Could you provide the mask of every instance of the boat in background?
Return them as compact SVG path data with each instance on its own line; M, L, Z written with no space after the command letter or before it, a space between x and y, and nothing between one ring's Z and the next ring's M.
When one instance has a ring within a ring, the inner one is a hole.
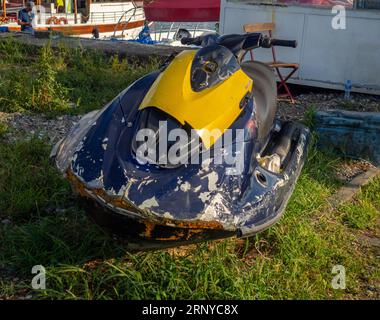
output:
M195 37L203 35L207 33L214 33L218 31L219 18L220 12L220 0L181 0L177 1L165 0L144 0L143 7L146 21L144 26L139 34L132 38L123 31L116 31L110 38L115 41L124 40L146 44L162 44L178 46L182 46L181 41L182 37Z
M218 27L220 11L220 0L180 0L176 1L166 0L124 1L112 2L108 0L56 0L58 4L62 1L62 6L57 5L48 0L36 0L35 21L34 29L38 31L50 30L71 36L87 38L94 38L104 40L137 42L144 44L162 44L180 46L182 37L196 37L208 33L214 33L218 31ZM9 31L22 31L17 23L17 12L24 6L19 0L12 1L19 1L17 7L13 2L13 10L9 4L3 11L4 21L3 26ZM41 11L38 5L42 6L45 10Z
M62 5L57 6L54 1L48 0L37 0L35 12L36 17L35 22L34 29L38 31L50 30L68 35L92 37L94 33L108 33L112 34L116 31L121 31L130 30L131 36L139 33L144 25L145 17L141 1L122 0L115 2L108 0L59 0L55 2ZM20 27L17 23L17 12L24 7L23 2L19 0L10 0L13 2L2 4L2 9L0 12L2 18L0 22L2 27L6 27L10 31L21 31ZM43 6L44 10L40 10Z

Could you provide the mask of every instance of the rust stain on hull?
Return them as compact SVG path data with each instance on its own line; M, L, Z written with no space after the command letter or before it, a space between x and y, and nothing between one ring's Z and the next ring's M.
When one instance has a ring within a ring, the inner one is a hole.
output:
M141 218L137 219L140 223L144 225L144 230L138 234L141 238L149 240L166 241L191 241L195 236L200 236L210 230L216 230L225 231L221 223L214 221L203 221L199 220L189 221L185 221L173 220L166 218L154 216L149 216L143 217L144 212L135 207L120 196L111 196L105 193L104 189L87 189L84 183L79 180L69 169L66 173L67 177L76 193L90 201L96 201L91 194L94 194L108 204L134 213L141 214ZM165 232L161 231L162 227L165 227ZM167 229L171 230L169 233Z

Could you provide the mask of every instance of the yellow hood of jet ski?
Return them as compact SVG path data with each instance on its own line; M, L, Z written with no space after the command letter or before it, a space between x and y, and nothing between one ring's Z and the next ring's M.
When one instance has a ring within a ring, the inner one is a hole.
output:
M199 92L192 91L191 82L191 69L196 50L186 50L177 55L167 68L163 71L155 81L146 95L139 108L140 110L150 107L156 107L177 120L184 126L186 122L192 128L196 130L206 148L210 148L215 142L235 121L242 111L240 103L243 98L252 88L252 80L240 69L233 74L226 80L210 88L207 88Z

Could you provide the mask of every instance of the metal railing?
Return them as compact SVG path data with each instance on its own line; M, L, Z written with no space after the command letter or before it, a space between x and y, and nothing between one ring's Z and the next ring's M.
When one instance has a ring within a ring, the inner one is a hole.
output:
M204 23L186 23L176 22L168 23L158 22L153 22L150 26L149 25L150 29L152 40L160 42L161 41L173 40L171 36L177 34L180 29L185 29L189 31L192 37L196 37L199 33L206 32L214 31L215 33L215 28L211 26L211 22L206 28Z
M114 32L112 37L114 38L119 37L124 37L124 33L127 28L128 24L132 21L145 20L145 15L142 7L138 6L134 3L133 2L134 6L135 7L128 10L123 12L123 13L120 17L117 24L115 25ZM121 25L121 31L121 35L117 36L116 34L119 30Z
M123 18L126 17L126 14L129 14L128 17L130 20L133 16L137 17L138 15L137 13L136 15L137 9L138 8L132 8L126 11L105 12L96 12L90 13L89 20L88 22L93 23L105 23L118 22L118 23L122 22Z

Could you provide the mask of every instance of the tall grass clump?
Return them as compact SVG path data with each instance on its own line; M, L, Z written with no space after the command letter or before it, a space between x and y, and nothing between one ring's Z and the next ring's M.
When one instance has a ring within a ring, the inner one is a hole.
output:
M81 49L72 49L68 52L64 50L66 67L59 72L59 78L61 82L69 91L70 100L77 105L77 112L83 113L102 107L128 86L139 78L152 71L158 68L158 61L153 59L143 62L132 60L122 59L117 56L109 57L98 51L88 51Z
M57 78L57 73L55 59L50 43L38 50L26 49L21 47L17 42L9 40L10 41L0 43L0 56L3 60L0 64L0 111L7 112L15 112L30 111L47 113L61 111L67 109L69 100L67 95L67 91Z
M29 111L49 114L64 113L84 113L102 107L124 89L137 79L158 68L160 61L153 59L142 61L131 59L122 59L115 55L111 57L100 51L93 50L89 51L82 48L69 48L63 43L59 44L57 48L52 48L50 42L41 49L23 44L19 44L16 40L0 41L0 111L7 112L18 112Z
M30 109L34 111L44 112L64 110L68 107L67 90L62 84L57 81L57 74L54 57L50 44L49 43L41 49L38 63L37 76L33 82L32 93L30 103Z
M37 58L38 54L38 49L34 46L28 46L23 44L16 41L11 37L7 38L7 39L0 41L0 65L7 65L11 64L24 65L29 65L31 61Z

